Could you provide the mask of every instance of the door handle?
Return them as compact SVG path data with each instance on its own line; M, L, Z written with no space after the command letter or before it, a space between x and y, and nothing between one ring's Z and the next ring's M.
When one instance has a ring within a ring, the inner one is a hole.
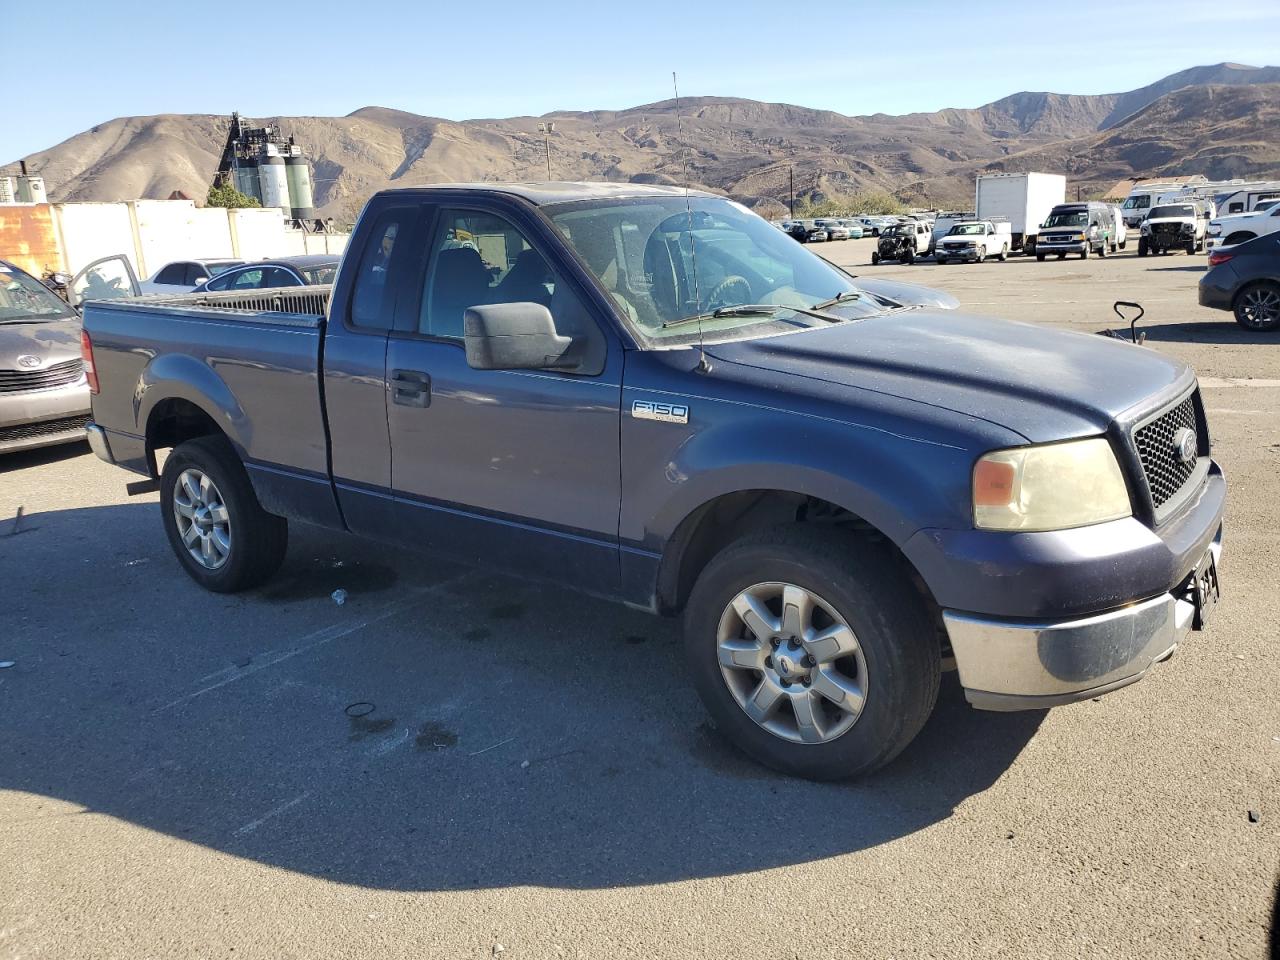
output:
M394 404L424 408L430 406L430 376L424 372L409 370L393 370L390 379Z

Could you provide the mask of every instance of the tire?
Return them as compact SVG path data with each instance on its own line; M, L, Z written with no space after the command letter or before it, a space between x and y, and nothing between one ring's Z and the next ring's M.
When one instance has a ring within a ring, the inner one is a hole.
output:
M1042 253L1038 253L1036 256L1036 260L1041 263L1045 261L1046 255Z
M1108 244L1105 239L1101 245L1100 245L1098 250L1098 254L1100 258L1105 258L1108 253Z
M1268 280L1248 285L1238 293L1233 304L1233 309L1237 323L1248 330L1256 332L1269 332L1280 328L1280 284Z
M1110 242L1109 249L1111 254L1115 254L1119 248L1118 244L1114 242Z
M1146 257L1149 253L1149 244L1147 238L1140 238L1138 245L1138 257Z
M1127 240L1125 241L1121 241L1119 244L1119 248L1122 250L1126 249L1127 244Z
M187 441L176 447L166 460L160 482L160 502L163 526L179 563L193 580L212 592L229 593L247 589L263 584L278 570L284 558L288 541L288 521L263 510L254 492L240 459L224 436L210 436ZM193 549L209 559L204 561L193 555ZM184 533L192 541L190 550L184 540ZM207 489L199 478L206 478L210 484ZM227 518L219 524L218 516ZM193 489L199 496L190 496Z
M873 251L871 257L871 261L872 265L878 265L881 259L880 255L878 251Z
M907 249L901 257L901 262L909 265L915 262L915 252Z
M924 725L936 701L940 679L940 647L936 629L920 596L881 548L839 530L794 523L742 539L713 557L698 577L684 615L684 647L693 682L719 730L740 749L763 764L786 773L816 780L844 779L868 773L888 763L910 743ZM853 653L806 667L801 650L781 639L779 647L745 627L733 604L745 594L774 595L763 608L780 632L798 624L782 620L782 593L816 599L809 625L820 630L837 623L825 613L830 608L848 627ZM845 696L846 708L795 680L783 691L784 672L773 663L790 649L789 665ZM816 711L819 720L805 743L792 702ZM753 718L744 705L762 694L776 698L761 722ZM721 666L722 643L741 655L740 666ZM859 708L846 692L860 688L867 693Z
M1089 256L1089 244L1087 240L1080 254L1080 259L1087 260Z
M1188 256L1193 256L1196 251L1196 244L1194 240L1184 245L1184 249Z
M1002 247L1000 252L996 258L1001 262L1006 262L1008 258L1009 254L1009 249L1007 245Z

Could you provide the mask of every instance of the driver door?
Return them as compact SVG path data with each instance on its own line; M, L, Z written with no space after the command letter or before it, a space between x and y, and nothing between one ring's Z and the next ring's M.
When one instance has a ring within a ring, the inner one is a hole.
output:
M621 352L574 283L550 266L555 259L541 248L535 231L496 211L469 207L426 209L424 257L417 270L417 309L405 311L414 328L392 330L386 347L387 418L392 454L391 476L397 536L413 545L610 596L619 594L619 557ZM595 360L577 372L553 370L476 370L467 365L462 322L468 305L537 301L550 309L559 331L596 345Z

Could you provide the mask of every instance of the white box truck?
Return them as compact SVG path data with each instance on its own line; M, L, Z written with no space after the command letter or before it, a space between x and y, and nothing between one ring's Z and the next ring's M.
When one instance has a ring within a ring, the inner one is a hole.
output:
M1039 173L998 173L979 175L976 181L976 218L994 220L1005 219L1009 220L1012 237L1012 250L1034 255L1036 238L1040 226L1054 206L1065 202L1066 179L1063 175Z

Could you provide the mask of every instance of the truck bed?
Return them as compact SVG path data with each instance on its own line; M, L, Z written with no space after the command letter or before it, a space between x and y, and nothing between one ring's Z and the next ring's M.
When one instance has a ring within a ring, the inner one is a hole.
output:
M328 480L328 456L319 373L321 344L330 287L308 287L247 294L219 293L86 302L83 321L91 338L102 392L93 398L94 421L104 429L118 462L146 473L149 459L145 441L149 419L164 416L185 400L211 415L239 451L251 476L288 466L290 471Z

